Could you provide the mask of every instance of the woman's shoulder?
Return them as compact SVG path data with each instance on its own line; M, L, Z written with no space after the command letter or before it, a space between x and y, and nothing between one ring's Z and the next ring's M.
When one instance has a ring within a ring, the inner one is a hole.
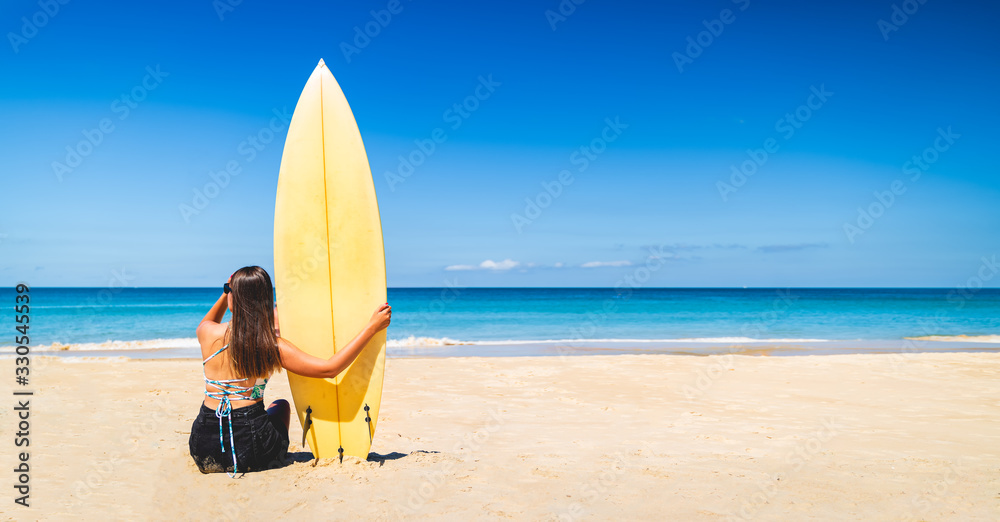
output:
M228 329L229 323L217 323L213 321L202 321L196 329L196 334L199 340L202 341L206 339L213 339L223 336Z
M197 338L201 347L203 353L210 353L219 346L223 346L225 337L228 327L228 323L217 323L210 321L203 321L198 327L196 331Z

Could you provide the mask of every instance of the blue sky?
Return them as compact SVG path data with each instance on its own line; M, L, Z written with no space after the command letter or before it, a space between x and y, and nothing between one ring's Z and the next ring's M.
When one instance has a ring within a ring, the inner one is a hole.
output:
M390 286L613 286L637 274L646 286L961 286L1000 250L1000 180L995 169L999 35L993 28L1000 6L975 2L787 2L752 0L700 2L563 1L278 3L247 0L228 10L206 1L151 4L11 1L0 7L3 135L0 163L5 202L0 219L0 285L24 281L39 286L105 286L123 278L133 286L215 286L237 267L256 263L272 270L273 203L287 115L319 58L324 58L346 93L365 141L381 207ZM200 203L194 193L213 183L210 172L226 185ZM398 177L402 156L418 161L406 178ZM421 153L437 128L443 141ZM66 147L84 153L76 164ZM239 174L218 178L230 164Z

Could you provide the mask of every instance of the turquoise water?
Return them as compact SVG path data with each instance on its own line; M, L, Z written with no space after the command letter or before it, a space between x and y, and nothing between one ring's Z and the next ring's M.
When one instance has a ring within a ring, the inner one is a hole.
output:
M604 288L507 289L485 288L417 289L397 288L388 290L394 313L389 333L390 347L452 346L446 350L426 352L448 354L496 351L499 345L543 346L547 345L664 347L760 343L814 347L825 341L827 347L892 345L909 336L1000 335L1000 289L963 290L953 289L637 289L620 292ZM136 288L114 289L80 288L32 288L30 295L31 340L33 345L96 343L141 340L166 340L146 347L190 347L197 324L220 293L217 288ZM14 306L14 291L8 288L0 292L0 299ZM14 314L8 314L12 331Z

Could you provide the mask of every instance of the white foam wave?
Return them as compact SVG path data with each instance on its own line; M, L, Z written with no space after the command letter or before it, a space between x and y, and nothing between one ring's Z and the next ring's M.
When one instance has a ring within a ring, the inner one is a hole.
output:
M475 343L459 341L448 338L419 337L411 336L405 339L388 339L386 345L391 348L422 346L441 346L460 345L477 344Z
M200 348L197 338L176 338L171 339L134 340L130 341L109 341L94 343L65 344L57 342L47 345L30 346L32 352L83 351L109 351L132 350L144 350L170 348ZM1 346L0 353L9 353L14 352L16 346Z
M388 347L446 346L459 345L495 346L500 345L560 344L590 344L613 343L655 343L659 344L672 343L717 343L721 344L744 343L748 344L777 343L808 343L828 342L828 339L792 338L756 339L745 337L682 338L670 339L562 339L536 340L500 340L478 341L462 341L449 338L417 337L411 336L405 339L391 339L386 342Z

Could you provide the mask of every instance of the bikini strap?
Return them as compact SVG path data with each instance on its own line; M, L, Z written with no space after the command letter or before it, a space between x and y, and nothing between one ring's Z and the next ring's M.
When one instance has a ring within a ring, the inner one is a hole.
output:
M228 344L226 344L203 361L203 365L223 351L228 348Z

